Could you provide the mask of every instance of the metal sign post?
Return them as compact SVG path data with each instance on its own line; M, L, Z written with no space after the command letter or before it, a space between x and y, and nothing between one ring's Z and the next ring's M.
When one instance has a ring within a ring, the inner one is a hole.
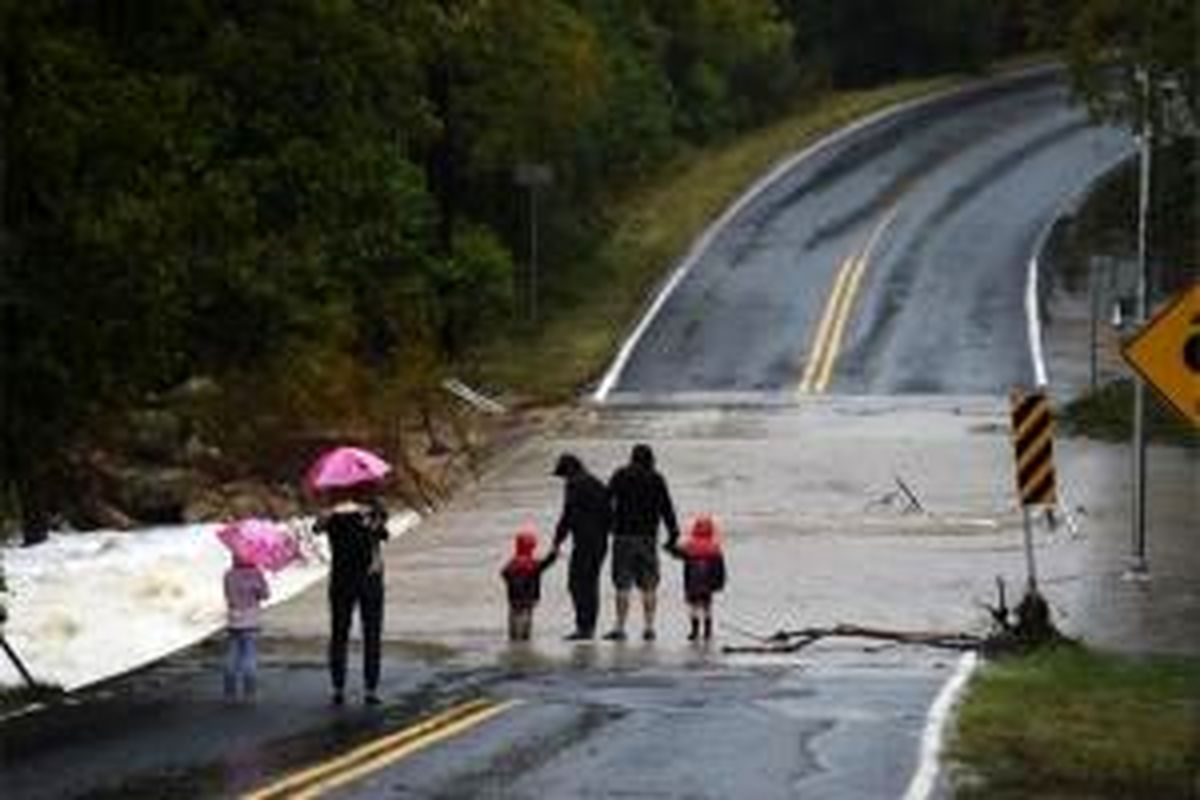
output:
M1056 479L1053 458L1053 427L1048 399L1043 392L1027 392L1015 388L1011 394L1012 433L1016 460L1016 474L1019 499L1022 506L1024 527L1024 541L1029 591L1035 594L1037 590L1037 573L1033 547L1030 505L1054 506L1057 501Z
M1133 435L1132 447L1133 451L1132 560L1129 573L1135 577L1147 575L1145 530L1146 464L1145 419L1145 384L1139 374L1134 381ZM1143 128L1140 141L1139 189L1137 236L1138 275L1135 314L1135 323L1142 326L1148 315L1147 238L1151 144L1152 132L1149 104L1149 77L1144 69L1137 74L1143 85Z

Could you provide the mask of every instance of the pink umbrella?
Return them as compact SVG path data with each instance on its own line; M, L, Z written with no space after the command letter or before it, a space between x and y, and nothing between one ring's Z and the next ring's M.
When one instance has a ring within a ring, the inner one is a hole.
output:
M309 490L314 492L336 488L344 488L381 482L391 471L391 466L377 455L367 450L355 447L343 446L328 451L321 455L308 470L305 477L305 483Z
M267 519L257 518L246 518L225 525L216 532L218 539L241 561L277 572L301 557L298 544L284 525Z

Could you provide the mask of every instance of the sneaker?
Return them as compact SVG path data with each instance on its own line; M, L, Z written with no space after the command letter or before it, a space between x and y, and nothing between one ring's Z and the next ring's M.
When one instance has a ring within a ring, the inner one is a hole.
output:
M656 640L656 634L654 629L647 629L643 631L643 640L648 642Z
M593 634L580 631L576 631L564 637L564 640L569 641L584 641L593 639Z
M364 698L364 703L369 706L377 706L381 704L381 700L375 692L367 692Z
M335 690L332 695L331 701L334 706L340 706L344 705L344 696L343 692L339 690Z
M610 641L625 641L627 637L625 631L619 629L615 629L605 634L603 638Z

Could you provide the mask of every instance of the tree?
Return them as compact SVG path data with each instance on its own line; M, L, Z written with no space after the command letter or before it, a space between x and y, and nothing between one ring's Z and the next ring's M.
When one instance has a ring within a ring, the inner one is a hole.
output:
M1139 134L1148 127L1153 131L1149 245L1152 259L1162 260L1167 271L1162 280L1170 288L1196 275L1197 242L1200 238L1200 150L1197 146L1197 127L1200 121L1200 19L1191 0L1076 0L1064 6L1039 0L1031 8L1043 37L1064 46L1073 84L1096 118L1122 124ZM1128 192L1135 192L1131 179ZM1048 20L1059 28L1048 28Z

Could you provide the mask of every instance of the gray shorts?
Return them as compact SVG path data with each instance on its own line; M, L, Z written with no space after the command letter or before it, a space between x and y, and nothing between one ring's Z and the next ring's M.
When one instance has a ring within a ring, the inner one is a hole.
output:
M615 588L620 591L625 591L636 585L641 591L654 591L659 583L659 560L657 550L656 537L638 536L617 536L613 538L612 557L612 578Z

